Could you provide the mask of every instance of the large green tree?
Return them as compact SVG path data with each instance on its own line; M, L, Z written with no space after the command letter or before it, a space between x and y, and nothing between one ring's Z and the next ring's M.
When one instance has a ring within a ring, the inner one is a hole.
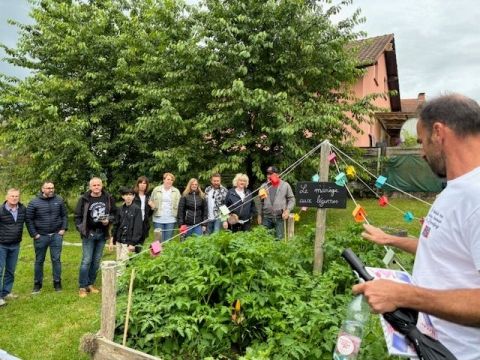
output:
M137 121L148 108L137 105L144 103L150 94L137 94L138 83L156 83L158 94L163 92L161 81L165 76L167 59L162 56L168 46L176 40L171 37L182 36L181 5L174 2L102 0L98 1L74 1L43 0L33 3L32 15L34 25L18 25L20 29L20 39L16 49L5 48L13 63L31 69L31 75L23 80L6 79L2 82L1 109L4 120L1 137L13 156L18 157L27 156L30 160L14 168L16 175L36 187L40 179L52 178L64 189L76 189L81 186L93 175L102 175L109 183L124 184L131 181L141 171L142 157L153 153L156 144L145 142L137 136L135 130ZM145 73L143 63L155 61L155 69ZM154 107L162 108L158 102Z
M165 170L179 174L181 182L191 175L206 179L212 171L227 173L246 172L254 181L261 176L266 165L273 163L284 169L324 139L339 143L348 140L347 124L353 127L371 110L366 99L354 100L347 89L360 75L353 52L346 52L346 45L358 37L353 28L359 20L358 14L337 24L331 20L349 0L334 6L328 1L283 0L271 1L247 0L206 0L191 7L174 0L42 0L33 2L33 25L17 24L21 34L17 49L5 49L11 62L33 71L25 80L1 79L0 110L3 118L1 138L11 157L24 159L15 168L19 177L32 184L35 179L52 178L66 189L76 189L94 174L102 174L112 185L126 184L142 173L156 178ZM314 161L311 157L290 178L300 178L314 171Z

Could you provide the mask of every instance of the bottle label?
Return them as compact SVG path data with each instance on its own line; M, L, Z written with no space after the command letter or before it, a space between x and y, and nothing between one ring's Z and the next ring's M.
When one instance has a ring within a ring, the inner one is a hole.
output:
M341 355L345 355L346 356L354 354L358 354L359 349L361 341L361 339L357 337L350 334L343 333L338 337L337 344L337 350Z

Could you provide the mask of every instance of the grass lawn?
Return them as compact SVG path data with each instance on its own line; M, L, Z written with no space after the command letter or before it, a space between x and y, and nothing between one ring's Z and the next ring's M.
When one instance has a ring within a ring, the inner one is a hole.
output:
M46 259L43 289L39 295L32 296L34 252L32 241L25 232L16 273L16 279L13 291L19 295L18 299L9 301L7 305L0 308L0 320L2 327L0 334L0 348L22 359L63 360L87 359L89 358L78 350L80 338L84 333L95 333L99 328L101 295L90 295L84 299L78 298L78 273L81 254L81 246L64 245L62 254L63 272L63 291L58 293L53 290L49 254ZM402 213L391 207L381 208L374 199L360 200L360 204L366 209L369 221L376 226L407 230L410 235L418 235L420 225L417 219L410 223L404 222ZM327 215L327 231L339 231L354 223L351 213L354 207L353 201L349 201L347 209L329 209ZM429 207L415 200L405 199L392 199L391 203L403 211L411 211L417 217L425 216ZM306 212L301 212L300 222L296 223L296 234L302 234L314 225L316 209L310 209ZM79 245L80 237L76 231L70 229L65 236L65 242ZM113 255L105 251L104 260L112 259ZM100 273L97 282L102 278Z
M83 333L96 332L99 328L100 303L101 299L100 295L91 295L84 299L78 298L78 274L81 255L80 237L76 231L67 231L64 241L75 245L64 245L62 253L62 279L63 291L58 293L53 290L51 267L48 253L45 265L43 289L39 295L31 295L33 284L34 251L31 239L25 230L21 248L13 292L18 295L18 299L8 301L7 305L0 308L0 319L2 330L0 334L0 348L22 359L50 359L54 360L89 359L78 351L79 341ZM113 257L106 253L105 259Z

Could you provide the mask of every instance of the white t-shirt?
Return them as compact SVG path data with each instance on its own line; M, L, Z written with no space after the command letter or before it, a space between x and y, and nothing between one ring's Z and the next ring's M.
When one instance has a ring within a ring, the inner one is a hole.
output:
M214 210L215 206L215 200L214 195L215 191L213 188L207 193L208 209L208 219L210 220L214 220L215 218Z
M138 195L141 203L142 219L143 221L145 218L145 209L146 205L145 201L146 197L145 195Z
M160 205L162 210L161 214L163 215L161 216L154 216L153 218L153 222L157 223L166 224L175 223L177 219L173 216L172 207L172 190L171 188L167 190L163 187L162 198L162 202Z
M245 192L246 191L242 190L236 188L235 191L242 201L244 201L245 197Z
M413 271L414 282L421 287L443 290L452 289L480 288L480 167L470 172L448 182L445 190L438 196L428 214L422 227L415 259ZM456 324L430 316L439 340L460 360L480 360L480 328L469 327Z

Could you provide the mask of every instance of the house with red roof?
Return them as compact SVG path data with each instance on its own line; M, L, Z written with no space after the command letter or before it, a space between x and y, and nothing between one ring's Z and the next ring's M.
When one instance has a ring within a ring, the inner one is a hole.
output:
M353 85L353 91L356 97L360 98L372 94L383 94L374 100L374 104L382 110L375 113L373 117L360 125L362 132L351 131L354 138L354 145L358 147L393 146L398 145L400 141L400 131L402 126L407 119L416 117L417 108L425 101L425 93L420 93L417 99L401 99L394 35L389 34L380 36L364 39L355 42L351 45L358 51L359 67L365 71L363 76Z

